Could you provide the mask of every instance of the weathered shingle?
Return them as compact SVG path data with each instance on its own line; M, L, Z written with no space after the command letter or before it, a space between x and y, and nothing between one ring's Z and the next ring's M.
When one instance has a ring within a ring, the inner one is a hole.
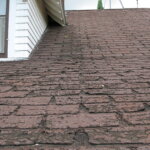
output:
M30 149L59 150L140 150L150 150L150 136L150 31L150 9L127 9L125 10L105 10L99 11L95 10L89 11L69 11L67 16L68 26L64 27L56 26L50 26L37 48L34 52L29 60L17 62L0 62L0 144L0 149L19 149L26 150Z

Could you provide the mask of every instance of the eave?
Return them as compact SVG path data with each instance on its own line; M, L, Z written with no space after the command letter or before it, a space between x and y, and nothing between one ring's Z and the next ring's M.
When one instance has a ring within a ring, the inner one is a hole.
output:
M65 26L66 24L66 20L64 8L64 1L62 0L44 0L46 9L47 9L47 13L51 18L62 26Z

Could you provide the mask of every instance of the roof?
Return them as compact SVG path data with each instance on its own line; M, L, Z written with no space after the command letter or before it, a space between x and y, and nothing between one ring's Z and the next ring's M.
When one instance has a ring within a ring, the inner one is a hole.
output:
M129 10L73 11L68 12L68 26L62 28L59 26L51 26L45 34L37 49L29 60L16 62L0 62L0 146L3 150L10 149L27 150L31 149L58 150L131 150L146 150L150 149L150 57L150 36L149 32L150 28L150 9L127 9Z

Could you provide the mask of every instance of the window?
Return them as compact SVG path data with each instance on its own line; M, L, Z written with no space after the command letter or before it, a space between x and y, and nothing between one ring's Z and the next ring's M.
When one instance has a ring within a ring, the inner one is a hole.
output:
M6 1L8 0L0 0L0 17L2 15L6 15Z
M5 43L6 35L5 37L6 33L6 18L7 12L6 14L7 10L7 7L6 9L7 5L7 0L0 0L0 54L3 53L5 53Z

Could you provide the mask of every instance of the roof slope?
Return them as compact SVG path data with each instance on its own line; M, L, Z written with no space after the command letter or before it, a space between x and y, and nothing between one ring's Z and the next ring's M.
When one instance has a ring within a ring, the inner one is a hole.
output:
M83 150L146 150L150 149L150 47L150 9L134 9L132 10L115 10L93 11L74 11L68 12L68 19L69 25L63 28L58 26L50 27L39 45L38 49L28 61L0 63L0 141L1 149L19 149L25 149L74 150L80 149Z

